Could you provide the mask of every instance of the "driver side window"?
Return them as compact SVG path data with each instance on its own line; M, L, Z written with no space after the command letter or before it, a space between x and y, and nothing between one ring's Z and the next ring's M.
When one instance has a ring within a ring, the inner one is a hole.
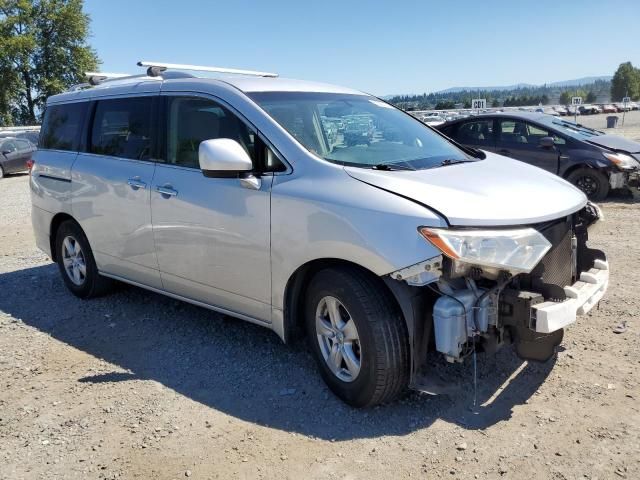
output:
M167 163L192 168L199 168L198 152L200 143L205 140L223 138L235 140L243 147L255 164L256 160L255 151L256 134L229 110L211 100L197 97L173 97L168 100L166 159Z

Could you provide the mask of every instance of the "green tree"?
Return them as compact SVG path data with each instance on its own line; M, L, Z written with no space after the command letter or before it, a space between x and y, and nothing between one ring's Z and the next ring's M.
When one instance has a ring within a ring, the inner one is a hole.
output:
M592 91L589 91L586 96L586 103L593 103L596 101L597 97L596 93Z
M611 95L612 101L621 101L623 97L628 96L635 100L640 99L640 70L634 68L630 61L620 64L613 77L611 83Z
M36 123L48 96L62 92L71 85L82 81L85 71L96 70L99 61L95 52L87 43L90 19L82 10L84 0L0 0L0 122L7 124L15 123L30 124Z

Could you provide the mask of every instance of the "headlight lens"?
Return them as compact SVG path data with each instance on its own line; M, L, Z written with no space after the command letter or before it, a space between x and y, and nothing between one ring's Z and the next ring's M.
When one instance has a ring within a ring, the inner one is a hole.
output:
M503 230L466 230L442 229L427 227L420 227L419 231L423 237L429 241L445 255L455 260L475 265L499 268L520 273L529 273L539 262L552 246L544 236L534 229L530 228Z
M629 169L638 168L640 165L634 158L629 155L622 153L602 153L606 158L615 164L618 168L623 169Z

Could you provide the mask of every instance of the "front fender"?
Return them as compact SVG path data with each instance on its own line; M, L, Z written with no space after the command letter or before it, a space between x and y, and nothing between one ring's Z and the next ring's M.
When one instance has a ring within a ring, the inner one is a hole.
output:
M338 166L316 176L312 180L308 177L280 176L276 177L272 191L271 249L272 253L272 306L277 309L283 309L285 289L289 279L299 267L314 260L328 258L344 260L361 266L379 276L383 276L440 254L438 250L420 236L416 228L422 225L446 227L445 220L417 203L351 178Z

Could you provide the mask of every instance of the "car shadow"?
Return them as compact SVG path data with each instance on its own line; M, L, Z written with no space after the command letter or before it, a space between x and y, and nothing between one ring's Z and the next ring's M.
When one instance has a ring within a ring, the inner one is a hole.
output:
M473 370L471 360L460 366L434 361L443 379L461 384L463 389L453 396L432 396L412 393L391 404L360 410L349 407L332 395L320 378L304 341L284 346L277 336L265 328L218 315L210 311L137 288L124 286L111 295L87 301L72 296L63 285L56 265L51 264L0 274L0 310L64 343L114 365L114 372L72 378L84 384L141 380L153 380L197 402L248 422L318 438L339 440L376 437L382 435L404 435L425 427L440 419L471 429L483 429L511 417L514 407L522 404L535 393L553 368L555 358L543 364L530 364L519 360L508 347L489 358L478 354L478 376L477 407L473 407Z

